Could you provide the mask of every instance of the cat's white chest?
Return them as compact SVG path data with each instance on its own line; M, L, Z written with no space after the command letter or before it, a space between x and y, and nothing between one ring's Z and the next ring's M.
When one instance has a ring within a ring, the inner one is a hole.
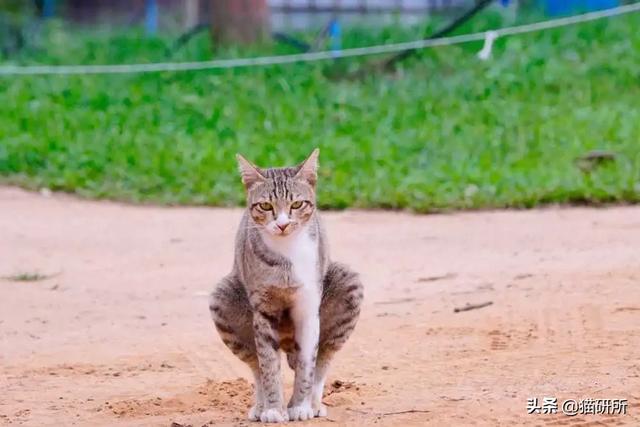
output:
M304 288L311 289L317 288L318 278L318 243L310 237L307 230L302 230L294 235L283 238L265 238L267 246L287 259L291 262L293 277L296 282Z

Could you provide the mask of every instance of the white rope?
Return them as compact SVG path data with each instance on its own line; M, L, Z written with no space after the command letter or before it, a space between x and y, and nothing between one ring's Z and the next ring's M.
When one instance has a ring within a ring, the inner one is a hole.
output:
M0 76L23 75L58 75L91 74L145 73L156 72L168 72L264 66L335 59L336 51L321 51L286 55L190 62L174 62L139 64L85 65L65 65L49 66L45 65L27 66L0 66ZM504 28L490 31L493 37L498 37L521 34L562 27L596 20L640 11L640 2L633 4L599 11L528 24ZM339 58L346 58L397 52L408 50L450 45L486 40L487 31L469 34L433 39L420 40L400 43L345 49L340 51Z
M483 47L481 51L477 55L479 59L484 61L488 60L491 56L493 45L498 36L495 31L487 31L485 34L485 42Z

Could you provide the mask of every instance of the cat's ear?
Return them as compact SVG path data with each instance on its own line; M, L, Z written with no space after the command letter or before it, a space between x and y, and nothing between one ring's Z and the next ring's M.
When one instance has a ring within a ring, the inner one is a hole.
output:
M298 171L295 177L306 180L310 185L315 186L317 179L318 158L319 154L319 149L315 148L306 160L298 166Z
M241 174L242 181L246 189L248 190L257 183L262 182L266 179L262 174L258 168L246 159L240 154L236 154L236 158L238 162L240 174Z

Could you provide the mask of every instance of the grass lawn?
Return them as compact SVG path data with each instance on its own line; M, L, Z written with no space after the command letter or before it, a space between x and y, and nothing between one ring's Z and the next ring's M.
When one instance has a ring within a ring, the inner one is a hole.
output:
M361 79L338 78L342 73L358 69L375 58L237 70L131 75L0 77L0 180L33 188L46 187L91 197L160 203L236 205L244 200L233 154L240 152L260 165L283 165L300 161L317 145L321 150L320 205L326 208L361 207L407 208L421 212L445 209L500 207L528 207L546 203L640 202L640 13L546 32L498 39L491 61L481 62L475 56L482 43L431 49L404 63L396 75L371 72ZM53 24L39 50L23 52L17 63L116 63L166 60L164 50L171 38L145 39L134 33L107 36L65 30ZM346 30L345 46L416 39L421 29ZM177 60L210 59L208 39L205 34L176 55ZM615 155L612 161L579 165L576 159L593 150L605 150ZM459 34L501 25L498 17L488 14L459 30ZM283 47L265 46L238 52L218 52L219 56L240 56L287 51Z

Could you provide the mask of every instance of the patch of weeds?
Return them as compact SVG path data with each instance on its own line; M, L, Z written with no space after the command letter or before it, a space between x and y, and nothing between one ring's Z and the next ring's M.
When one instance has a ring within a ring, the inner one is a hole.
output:
M35 272L24 272L8 276L4 276L3 279L10 281L17 282L33 282L46 280L51 278L56 275L48 275L42 274Z

